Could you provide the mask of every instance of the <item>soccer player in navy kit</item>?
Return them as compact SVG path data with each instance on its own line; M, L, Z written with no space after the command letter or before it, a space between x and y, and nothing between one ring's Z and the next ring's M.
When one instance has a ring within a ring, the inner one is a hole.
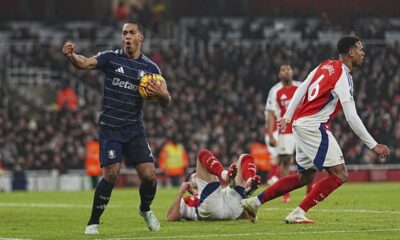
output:
M65 43L62 51L65 57L76 67L80 69L98 69L103 71L105 75L103 105L99 121L100 151L100 158L103 169L103 177L95 191L91 215L84 234L98 234L100 217L108 203L121 167L121 157L124 156L126 165L130 165L135 167L141 180L139 189L141 201L139 213L144 219L150 231L157 231L161 229L158 219L150 209L151 204L156 192L157 182L156 183L154 160L141 119L141 112L143 101L138 90L140 79L144 74L149 73L161 74L160 70L157 65L141 53L141 45L144 38L142 25L134 20L123 25L122 34L123 49L104 51L93 57L88 58L74 52L75 45L69 42ZM152 89L148 90L149 95L156 97L161 106L165 107L170 104L171 100L165 81L161 85L151 82L150 84Z

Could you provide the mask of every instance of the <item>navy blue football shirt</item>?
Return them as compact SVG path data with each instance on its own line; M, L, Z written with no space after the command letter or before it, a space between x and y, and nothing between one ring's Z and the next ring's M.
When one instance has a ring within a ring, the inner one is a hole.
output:
M141 121L141 112L143 101L138 90L141 77L147 73L161 74L159 67L142 53L138 59L133 59L124 53L123 49L119 49L114 51L110 50L99 52L95 57L97 61L96 69L102 70L105 74L104 91L102 111L99 120L99 124L114 127L121 127L129 125L136 124Z

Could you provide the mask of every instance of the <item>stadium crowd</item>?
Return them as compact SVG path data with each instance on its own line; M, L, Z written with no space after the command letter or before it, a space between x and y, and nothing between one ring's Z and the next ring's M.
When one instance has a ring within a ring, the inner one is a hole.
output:
M268 43L255 43L250 46L230 44L216 44L211 48L191 48L172 45L165 48L154 46L148 55L159 65L167 81L173 101L172 105L166 109L159 108L153 103L145 103L143 117L154 154L158 158L162 145L169 139L175 139L179 142L183 143L189 155L190 166L195 166L195 154L202 148L210 149L220 160L223 164L227 165L240 154L247 151L248 145L254 141L263 141L264 133L264 106L267 93L271 86L278 81L277 75L280 64L290 63L294 72L295 78L302 81L315 64L326 58L336 58L335 46L306 40L301 42L287 43L276 41ZM31 66L44 67L61 72L61 76L74 76L83 84L94 92L79 97L84 99L76 110L62 109L58 111L47 108L33 109L10 100L8 105L0 104L0 158L5 168L10 168L17 163L22 164L27 169L58 169L63 172L69 169L83 168L84 160L84 144L88 139L96 137L98 112L101 107L102 76L96 71L89 72L76 70L68 65L62 57L59 46L49 43L34 42L32 47L28 49L10 48L10 54L14 57L22 58ZM366 44L366 59L364 65L353 73L355 94L359 114L369 130L378 141L389 145L393 153L388 159L380 159L359 141L347 124L342 113L332 124L332 132L337 138L343 150L347 164L369 164L400 163L400 73L399 66L400 52L398 43L377 45ZM99 50L92 46L92 52L85 55L95 54Z

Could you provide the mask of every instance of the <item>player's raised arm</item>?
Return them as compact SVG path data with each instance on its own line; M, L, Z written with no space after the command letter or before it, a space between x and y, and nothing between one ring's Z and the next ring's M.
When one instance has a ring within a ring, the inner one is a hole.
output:
M188 191L188 189L192 187L190 182L183 182L178 193L175 200L170 207L167 216L167 220L170 221L177 221L181 220L182 217L180 211L180 204L184 194Z
M69 59L72 64L76 67L80 69L93 69L95 68L97 64L97 60L94 56L89 58L82 55L77 54L74 52L75 46L76 45L70 42L66 42L63 47L62 51L64 56L68 59Z

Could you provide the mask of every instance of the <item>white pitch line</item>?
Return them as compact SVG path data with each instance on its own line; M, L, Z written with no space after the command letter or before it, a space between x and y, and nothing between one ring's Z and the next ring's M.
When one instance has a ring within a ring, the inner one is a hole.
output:
M87 208L91 207L88 205L84 205L64 204L47 204L29 203L0 203L0 207L26 207L31 208L29 207L36 208L72 208L70 207L79 208Z
M387 214L400 214L400 211L381 210L377 210L357 209L312 209L309 211L314 212L335 212L354 213L368 213ZM262 209L264 211L283 211L283 210L287 211L291 211L294 209L292 208L269 208L267 207Z
M29 240L31 239L27 239L13 238L1 238L0 236L0 240Z
M199 238L222 237L241 237L246 236L250 237L259 236L268 236L291 235L296 235L303 234L301 235L318 234L329 234L352 233L357 233L380 232L400 232L400 227L395 229L381 229L359 230L339 230L317 231L311 231L289 232L264 232L248 233L226 234L222 234L188 235L176 235L170 236L148 237L141 237L121 238L117 238L95 239L98 240L126 240L145 239L143 240L150 239L171 239L182 238L186 239Z
M50 204L30 203L0 203L0 207L19 207L46 208L91 208L91 205L73 204ZM355 209L311 209L312 212L332 212L355 213L366 213L387 214L400 214L400 211L380 210ZM266 208L262 208L259 210L266 211L290 211L294 209L289 208L272 208L264 207ZM111 204L113 205L110 205L106 207L108 208L120 208L123 206ZM123 207L125 208L129 208L133 206L127 206L129 207ZM157 207L156 206L152 207L157 209Z
M91 208L91 205L73 204L49 204L31 203L0 203L0 207L19 207L38 208ZM107 207L110 208L119 208L122 206L118 205L111 205Z

